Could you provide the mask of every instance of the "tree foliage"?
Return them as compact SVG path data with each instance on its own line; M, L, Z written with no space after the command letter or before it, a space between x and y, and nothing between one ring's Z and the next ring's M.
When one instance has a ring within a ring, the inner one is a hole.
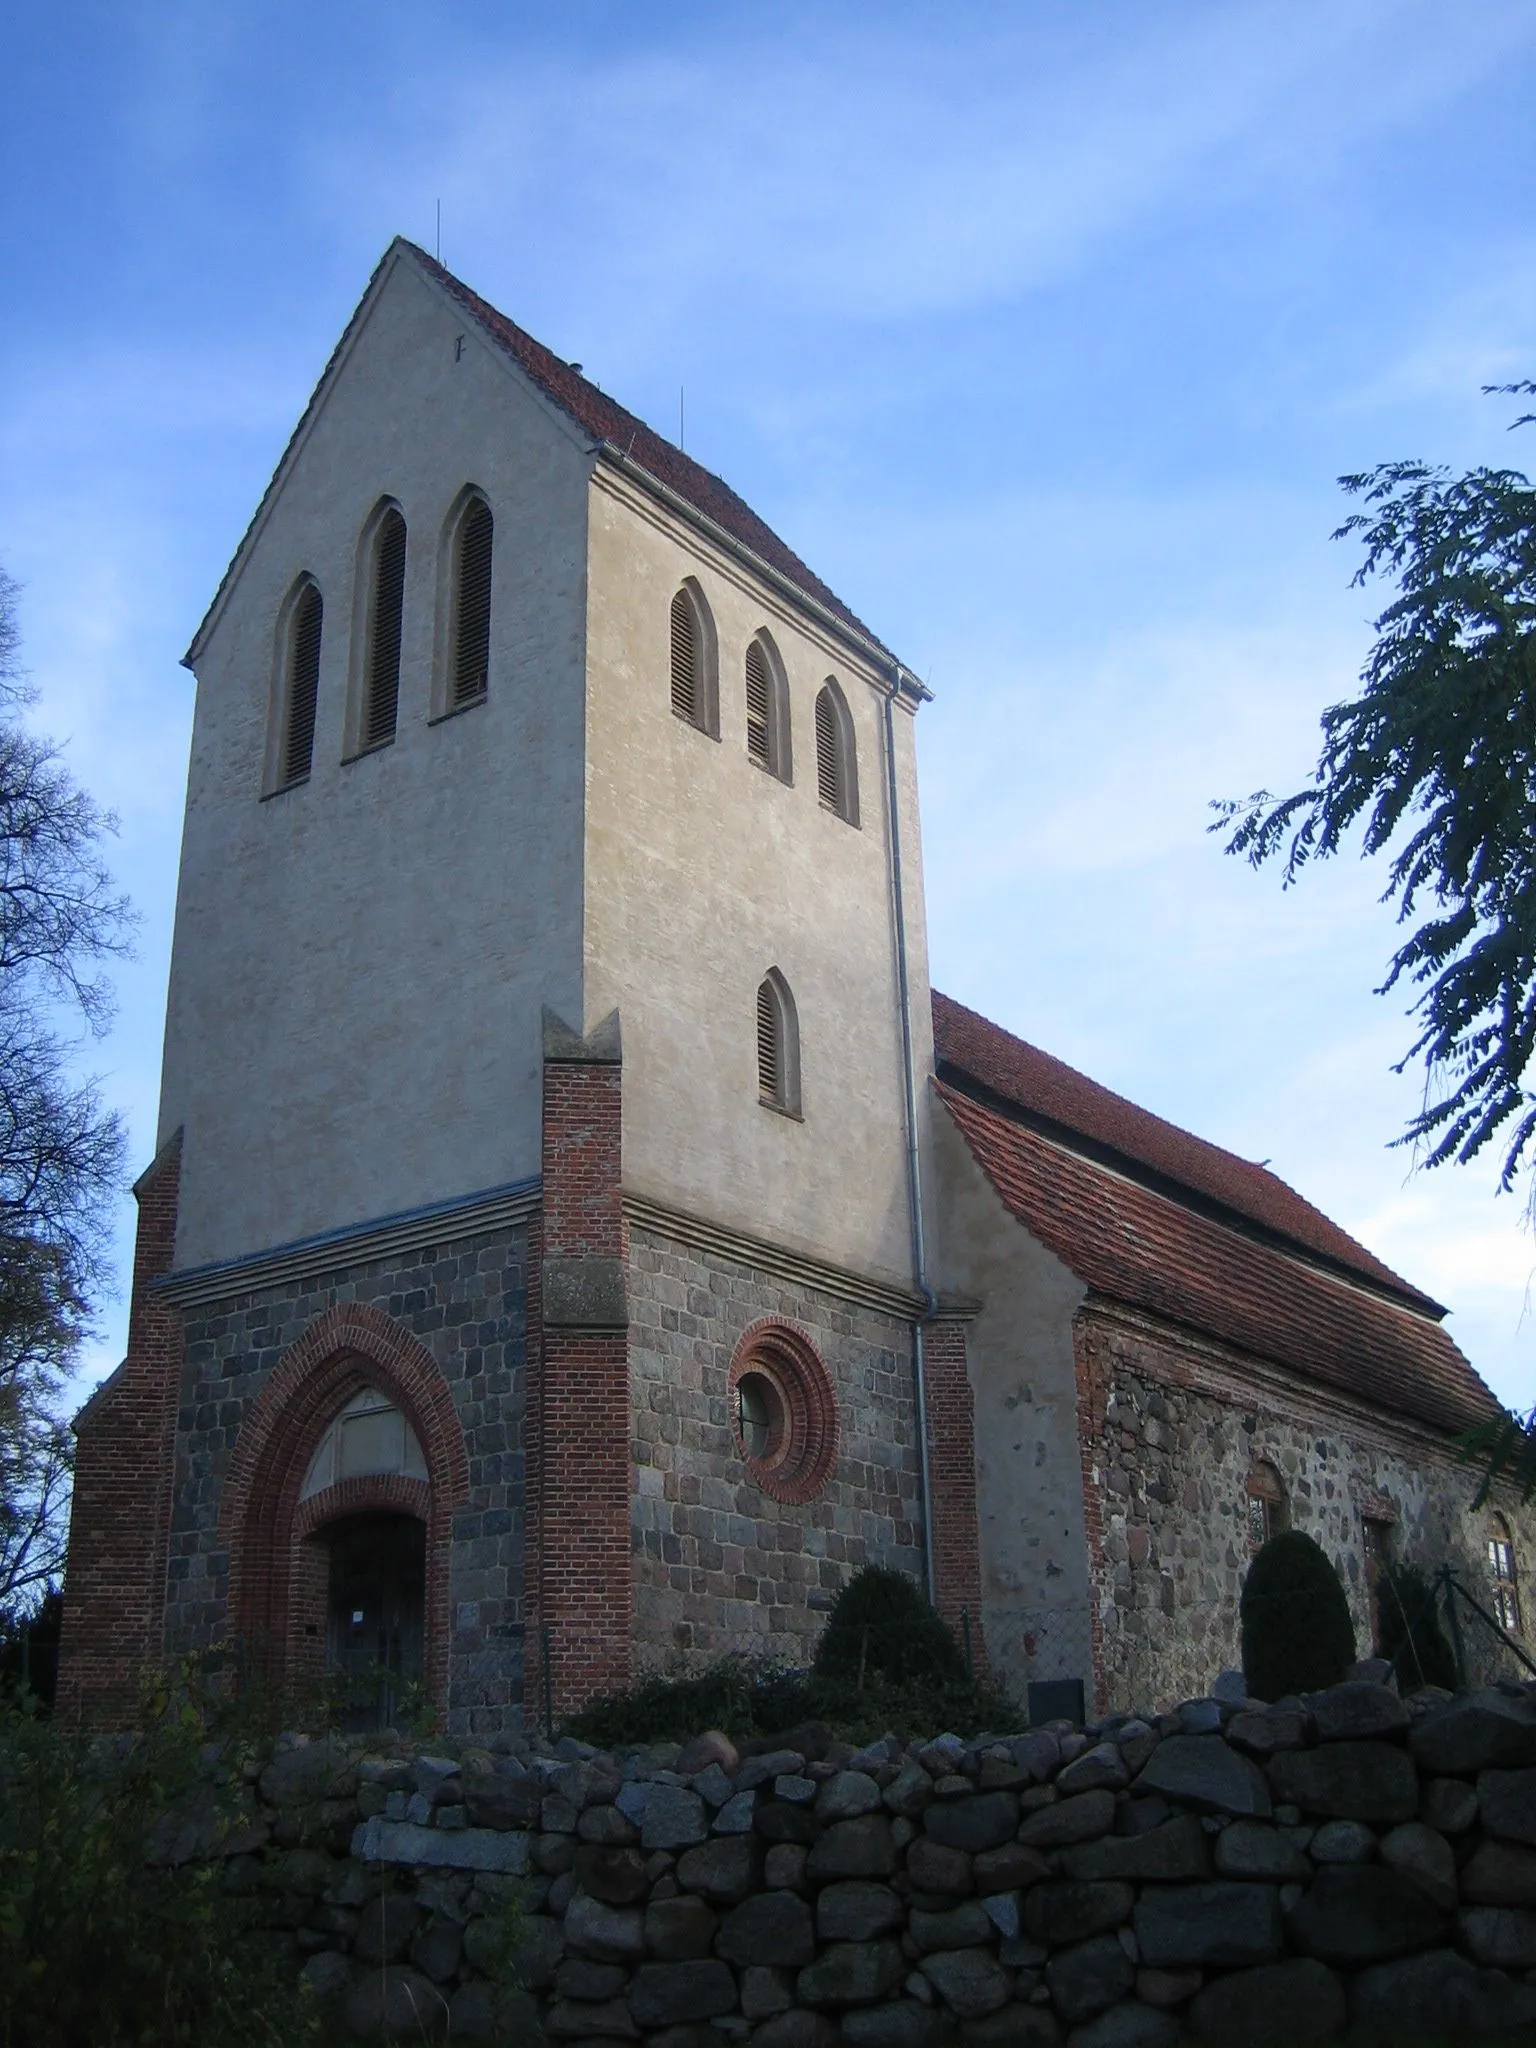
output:
M100 847L114 823L73 780L56 745L30 730L23 716L32 696L20 667L16 584L0 570L0 1612L35 1603L61 1567L70 1444L57 1412L57 1398L89 1325L91 1297L104 1282L103 1245L108 1204L120 1185L124 1144L120 1121L103 1105L98 1085L75 1070L79 1039L102 1034L112 1017L106 962L127 951L131 916L101 860Z
M1265 1701L1330 1686L1343 1678L1356 1657L1354 1634L1345 1593L1334 1566L1314 1538L1294 1528L1273 1536L1258 1550L1246 1576L1240 1596L1242 1666L1250 1695Z
M1536 1037L1536 488L1518 470L1481 468L1459 475L1419 462L1393 462L1339 480L1361 505L1334 537L1359 537L1366 551L1354 583L1394 578L1397 594L1377 619L1360 695L1322 714L1323 744L1311 786L1278 800L1267 791L1215 805L1228 850L1257 866L1282 858L1287 886L1313 861L1339 853L1358 825L1364 853L1389 855L1386 899L1412 929L1394 953L1381 991L1410 987L1417 1033L1396 1070L1423 1063L1424 1103L1398 1142L1422 1148L1425 1164L1470 1160L1503 1133L1502 1185L1513 1186L1536 1141L1536 1098L1524 1083ZM1536 383L1497 387L1507 392L1536 391Z

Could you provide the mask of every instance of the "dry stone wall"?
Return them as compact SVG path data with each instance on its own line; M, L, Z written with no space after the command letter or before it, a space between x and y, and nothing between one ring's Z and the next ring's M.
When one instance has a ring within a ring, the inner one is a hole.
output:
M1505 1686L1462 1697L1398 1694L1368 1676L1309 1697L1262 1706L1231 1686L1162 1716L905 1745L891 1737L857 1751L813 1727L741 1754L725 1735L600 1755L577 1741L431 1754L333 1740L285 1748L248 1789L239 1828L220 1842L227 1886L255 1898L355 2034L499 2041L721 2047L1172 2048L1184 2041L1491 2039L1536 2035L1536 1688ZM508 2009L495 1986L512 1898L522 1903L514 1962L522 1987ZM206 1818L169 1826L162 1853L177 1860L210 1853Z

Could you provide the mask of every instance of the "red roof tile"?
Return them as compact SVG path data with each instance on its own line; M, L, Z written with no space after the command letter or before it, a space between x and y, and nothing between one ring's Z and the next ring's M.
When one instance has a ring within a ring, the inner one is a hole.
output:
M595 437L612 444L882 652L890 653L870 630L723 480L687 456L486 301L413 243L403 245L558 406Z
M1275 1175L1144 1110L950 998L933 993L935 1052L939 1067L957 1069L1045 1126L1104 1150L1166 1181L1402 1295L1405 1299L1440 1316L1442 1306L1403 1279Z

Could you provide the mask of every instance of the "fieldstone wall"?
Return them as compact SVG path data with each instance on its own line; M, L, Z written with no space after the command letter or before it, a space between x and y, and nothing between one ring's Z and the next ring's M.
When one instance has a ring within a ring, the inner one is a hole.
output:
M922 1561L910 1326L898 1318L632 1225L629 1264L629 1344L633 1418L636 1663L643 1670L735 1652L766 1653L804 1666L838 1590L865 1563L893 1566L920 1580ZM816 1345L836 1390L841 1435L835 1477L818 1499L800 1506L781 1505L752 1483L733 1442L728 1412L726 1376L742 1334L765 1317L798 1325Z
M1175 2048L1180 2041L1365 2040L1524 2038L1536 2027L1536 1688L1507 1686L1459 1698L1423 1692L1408 1702L1371 1677L1266 1707L1225 1679L1222 1692L1161 1716L904 1745L892 1737L856 1751L814 1726L740 1752L724 1734L600 1755L579 1742L430 1753L328 1742L287 1747L260 1775L216 1846L205 1814L169 1818L159 1852L171 1860L222 1852L227 1887L252 1897L356 2034L528 2042L645 2043L654 2048L832 2048L840 2042L888 2048ZM509 2003L495 1985L513 1896L523 1908L513 1961L523 1989Z
M1245 1480L1256 1459L1273 1464L1284 1483L1289 1524L1314 1537L1335 1564L1349 1600L1360 1655L1374 1648L1365 1548L1366 1516L1380 1517L1389 1559L1431 1570L1449 1562L1478 1599L1489 1600L1485 1544L1490 1519L1470 1512L1478 1472L1447 1449L1414 1456L1401 1445L1292 1397L1282 1398L1254 1380L1223 1395L1214 1364L1182 1355L1173 1343L1086 1316L1078 1339L1101 1390L1103 1423L1091 1443L1090 1474L1101 1508L1102 1544L1096 1603L1106 1699L1112 1705L1180 1698L1199 1688L1208 1672L1240 1662L1238 1601L1254 1548L1248 1528ZM1480 1683L1511 1675L1515 1662L1486 1630L1470 1622L1465 1633L1469 1676ZM1506 1513L1523 1582L1536 1564L1527 1513L1510 1504Z
M242 1422L279 1360L324 1311L340 1303L368 1303L391 1317L429 1349L452 1394L468 1453L471 1502L454 1516L449 1564L450 1614L428 1624L448 1627L446 1725L461 1736L501 1727L523 1696L523 1616L526 1228L520 1226L427 1248L415 1254L326 1269L318 1252L315 1271L302 1281L186 1310L165 1610L165 1645L168 1656L220 1646L229 1640L229 1553L219 1542L220 1493Z

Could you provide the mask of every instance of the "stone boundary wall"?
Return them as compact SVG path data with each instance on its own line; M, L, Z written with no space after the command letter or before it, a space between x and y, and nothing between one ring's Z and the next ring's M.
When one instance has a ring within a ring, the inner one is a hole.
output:
M252 1895L356 2034L525 2043L556 2043L758 2048L1171 2048L1181 2042L1536 2039L1536 1687L1504 1685L1458 1699L1426 1691L1407 1701L1370 1677L1269 1706L1241 1698L1227 1675L1224 1691L1153 1718L1115 1717L1081 1732L1059 1723L1017 1735L850 1747L815 1726L741 1754L724 1734L601 1755L573 1739L426 1755L380 1739L287 1744L243 1792L245 1813L214 1847L208 1814L167 1817L166 1860L223 1855L226 1887ZM496 1967L511 1897L522 1900L516 2012L497 2011Z

